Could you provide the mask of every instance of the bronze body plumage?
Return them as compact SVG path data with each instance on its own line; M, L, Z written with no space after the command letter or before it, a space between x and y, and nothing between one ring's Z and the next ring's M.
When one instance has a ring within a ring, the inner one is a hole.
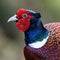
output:
M44 27L50 31L50 35L48 40L46 44L41 48L35 49L37 48L32 48L28 46L25 46L24 51L24 53L26 60L60 60L60 22L55 22L57 23L53 23L45 24Z

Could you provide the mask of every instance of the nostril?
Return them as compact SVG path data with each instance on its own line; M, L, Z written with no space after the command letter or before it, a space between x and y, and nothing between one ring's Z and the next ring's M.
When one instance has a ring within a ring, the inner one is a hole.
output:
M14 22L18 22L18 20L17 20Z
M16 16L17 19L20 19L20 17Z

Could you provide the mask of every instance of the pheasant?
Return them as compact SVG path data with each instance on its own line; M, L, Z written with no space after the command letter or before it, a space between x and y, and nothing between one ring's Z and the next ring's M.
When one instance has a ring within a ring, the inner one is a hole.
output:
M25 60L60 60L60 22L56 22L50 23L43 25L43 24L40 18L41 18L41 14L37 12L31 10L20 8L16 13L16 14L8 19L8 22L13 21L17 22L16 23L16 25L17 29L22 31L23 33L24 31L25 39L24 39L26 46L24 48L24 52Z

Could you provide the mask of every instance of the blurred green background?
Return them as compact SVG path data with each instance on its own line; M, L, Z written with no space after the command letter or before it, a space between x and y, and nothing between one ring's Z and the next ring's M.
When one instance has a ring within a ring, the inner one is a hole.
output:
M9 18L10 17L14 15L19 8L21 8L30 9L41 13L41 17L42 15L41 19L43 23L44 24L52 22L59 22L60 20L60 0L0 0L0 60L24 60L23 49L25 44L24 43L24 34L20 31L17 30L15 26L15 23L13 22L7 23L7 21Z

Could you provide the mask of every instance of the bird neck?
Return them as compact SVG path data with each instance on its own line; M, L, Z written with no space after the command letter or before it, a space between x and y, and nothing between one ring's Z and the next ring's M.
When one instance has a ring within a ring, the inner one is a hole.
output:
M30 25L30 27L25 33L25 41L26 45L30 44L35 42L44 40L44 37L45 39L48 35L49 31L46 29L44 27L41 21L39 20L38 19L36 23L35 21L35 23Z

